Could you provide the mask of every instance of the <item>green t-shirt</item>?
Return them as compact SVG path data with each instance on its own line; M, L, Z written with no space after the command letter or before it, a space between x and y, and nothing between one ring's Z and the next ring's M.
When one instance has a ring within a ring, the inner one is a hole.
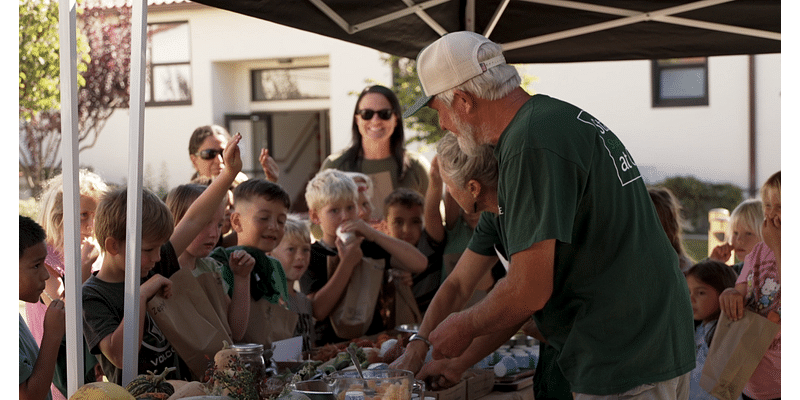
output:
M671 379L691 371L695 365L692 314L687 285L678 265L678 258L661 226L640 173L630 154L614 133L589 114L567 103L542 95L535 95L522 107L500 137L494 152L499 164L498 201L501 213L498 217L500 238L510 256L546 239L556 239L553 292L543 309L533 314L539 329L558 352L558 364L575 392L602 395L624 392L636 386ZM488 220L482 217L479 227Z

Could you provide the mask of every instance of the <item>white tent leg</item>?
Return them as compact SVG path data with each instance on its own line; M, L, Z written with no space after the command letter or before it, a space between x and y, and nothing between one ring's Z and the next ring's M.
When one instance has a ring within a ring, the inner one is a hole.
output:
M130 116L128 175L127 210L125 292L123 354L123 370L122 383L126 385L138 375L138 356L140 341L138 336L139 312L144 305L139 304L141 260L141 242L142 178L144 107L145 64L147 29L147 0L135 0L132 6L131 53Z
M79 187L78 162L78 99L76 37L76 0L59 0L59 20L60 70L62 152L64 250L65 282L65 298L67 349L67 365L75 367L67 368L67 395L71 396L83 383L83 360L82 298L81 294L82 278L80 263Z

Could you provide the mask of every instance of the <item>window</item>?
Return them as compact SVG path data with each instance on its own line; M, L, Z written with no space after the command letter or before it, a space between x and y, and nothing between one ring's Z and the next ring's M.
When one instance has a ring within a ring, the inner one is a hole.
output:
M308 99L327 99L330 95L330 75L327 56L309 57L269 60L265 68L251 70L251 101L301 100Z
M191 105L191 68L190 61L189 28L188 22L172 22L148 24L146 66L146 80L145 101L147 106L174 105Z
M700 106L709 104L708 85L708 66L706 57L657 60L652 60L652 79L653 107L684 106Z

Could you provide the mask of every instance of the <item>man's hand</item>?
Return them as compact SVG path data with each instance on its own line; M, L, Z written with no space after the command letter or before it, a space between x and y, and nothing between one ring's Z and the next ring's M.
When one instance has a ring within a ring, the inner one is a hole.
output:
M277 163L269 154L269 150L265 148L262 148L260 153L259 160L265 175L266 179L272 182L277 182L280 174L280 169Z
M390 364L390 368L410 371L415 374L419 372L423 365L427 354L428 349L424 342L420 341L412 341L407 345L403 354L393 362Z
M433 360L423 365L422 370L415 377L425 381L427 387L433 390L440 390L451 387L460 382L462 374L466 371L465 367L460 365L458 359L443 359L439 360Z
M240 249L231 253L229 259L229 266L234 276L243 277L248 277L255 264L255 259L244 250Z
M471 344L474 337L472 333L472 328L469 323L465 312L452 313L436 327L431 333L429 339L433 347L432 356L435 360L446 358L454 358L460 356Z

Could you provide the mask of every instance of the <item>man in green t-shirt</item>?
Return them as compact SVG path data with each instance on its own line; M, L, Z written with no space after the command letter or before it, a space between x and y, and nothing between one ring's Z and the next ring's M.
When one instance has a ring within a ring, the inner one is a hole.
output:
M615 394L651 399L687 399L690 372L695 366L692 314L687 285L678 265L678 258L662 228L634 159L614 133L590 114L568 103L542 95L529 96L520 86L519 73L505 62L500 46L473 32L449 33L421 51L416 67L425 95L406 115L426 105L438 111L441 127L456 134L463 151L469 155L480 144L493 144L498 162L499 238L510 257L509 272L481 302L467 310L449 315L429 336L434 360L424 367L420 374L437 376L468 368L510 337L532 316L544 338L558 352L557 363L578 399L596 399ZM474 237L471 246L479 246L480 239Z

